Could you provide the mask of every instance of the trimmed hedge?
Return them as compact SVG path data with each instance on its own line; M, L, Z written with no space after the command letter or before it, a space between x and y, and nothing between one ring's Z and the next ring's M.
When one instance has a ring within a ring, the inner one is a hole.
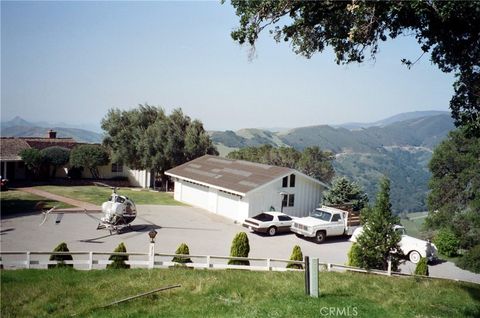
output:
M73 261L73 259L72 255L68 254L65 255L51 255L49 259L51 261L56 261L60 263L56 264L50 264L49 263L48 268L67 267L73 267L73 264L66 264L63 262L68 261ZM53 251L54 252L69 252L68 246L65 242L61 242Z
M300 246L296 245L295 245L292 251L292 253L290 259L290 260L297 261L303 261L303 254L301 249ZM303 265L301 264L292 263L288 263L286 267L288 268L299 269L303 269Z
M190 255L189 254L189 248L186 243L182 243L177 249L175 253L176 254ZM182 264L191 263L192 263L192 260L191 259L187 257L176 256L171 260L174 262Z
M249 252L250 250L248 237L246 233L244 232L240 232L238 233L237 233L232 242L231 250L230 252L230 256L235 257L248 257ZM247 260L234 260L230 259L228 262L229 265L250 265L249 261Z
M429 276L429 272L428 268L427 259L422 257L418 263L417 264L414 274L417 275Z
M124 262L129 260L129 256L127 255L110 255L109 260L113 261L112 263L107 265L106 269L126 269L130 268L130 265L129 265ZM113 251L118 253L123 252L123 253L127 252L126 248L123 242L117 246L117 248Z
M362 267L361 256L360 258L361 252L361 248L359 244L355 243L353 243L347 255L348 259L347 260L347 264L348 266L357 267Z

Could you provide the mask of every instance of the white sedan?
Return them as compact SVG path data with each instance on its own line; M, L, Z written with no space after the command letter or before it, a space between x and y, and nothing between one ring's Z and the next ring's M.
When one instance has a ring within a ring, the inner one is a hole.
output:
M243 226L253 231L257 232L266 233L271 236L273 236L280 232L290 232L290 228L293 222L293 218L281 212L269 211L271 212L263 212L253 217L248 218L244 220Z
M407 256L410 261L415 264L419 262L421 257L424 257L428 259L428 261L433 261L437 259L437 249L435 245L429 241L425 241L411 236L408 236L404 227L400 225L395 225L394 227L395 231L399 232L401 236L401 240L399 245L404 255ZM356 242L358 237L363 233L363 227L358 227L354 232L349 241Z

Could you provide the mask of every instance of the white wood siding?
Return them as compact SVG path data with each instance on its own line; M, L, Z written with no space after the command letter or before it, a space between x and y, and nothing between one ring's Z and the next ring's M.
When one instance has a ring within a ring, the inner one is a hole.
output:
M245 218L253 216L263 211L268 211L273 206L277 211L281 211L281 197L280 192L295 194L294 207L284 207L283 211L289 215L301 217L306 216L320 204L322 196L323 187L319 184L306 178L296 173L295 187L282 188L282 179L277 180L269 185L252 192L243 197L183 180L179 179L175 180L174 198L179 201L192 205L237 221L242 222Z
M308 216L310 212L314 210L321 203L323 187L319 184L308 179L299 174L295 174L295 187L282 187L282 178L265 187L251 193L247 194L246 200L249 202L249 209L248 216L253 216L263 211L268 211L272 205L277 212L281 210L282 197L279 193L282 192L295 195L294 206L290 207L287 206L283 207L283 212L290 215L299 217Z

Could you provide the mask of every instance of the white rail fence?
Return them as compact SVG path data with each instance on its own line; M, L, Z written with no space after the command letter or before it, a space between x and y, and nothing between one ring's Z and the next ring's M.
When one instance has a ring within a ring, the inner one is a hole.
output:
M57 261L49 261L50 255L71 255L74 260L62 262L68 265L73 265L74 268L84 270L103 269L113 261L107 259L112 255L120 255L130 257L126 263L133 268L168 268L180 264L172 261L173 257L182 257L191 259L192 263L183 264L184 266L198 269L241 269L255 271L304 271L298 269L286 268L287 264L300 264L304 267L304 261L295 261L283 259L222 256L204 255L188 255L161 253L154 253L151 248L150 253L127 253L105 252L41 252L19 251L0 251L0 266L4 269L46 269L50 265L54 265L60 263ZM389 270L385 271L372 269L370 270L338 264L331 263L319 262L319 271L348 271L390 276L412 276L441 279L448 279L446 278L414 275L406 273L396 272ZM249 261L250 265L229 265L227 260L245 260Z

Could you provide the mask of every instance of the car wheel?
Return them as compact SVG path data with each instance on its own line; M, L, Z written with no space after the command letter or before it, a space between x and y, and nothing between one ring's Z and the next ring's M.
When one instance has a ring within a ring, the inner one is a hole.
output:
M318 231L315 236L315 239L317 243L321 243L325 241L326 235L325 231Z
M409 253L409 259L412 263L416 264L420 261L421 257L421 256L418 251L413 251Z
M268 229L268 233L271 237L272 236L276 235L277 231L276 227L273 227L273 226Z

